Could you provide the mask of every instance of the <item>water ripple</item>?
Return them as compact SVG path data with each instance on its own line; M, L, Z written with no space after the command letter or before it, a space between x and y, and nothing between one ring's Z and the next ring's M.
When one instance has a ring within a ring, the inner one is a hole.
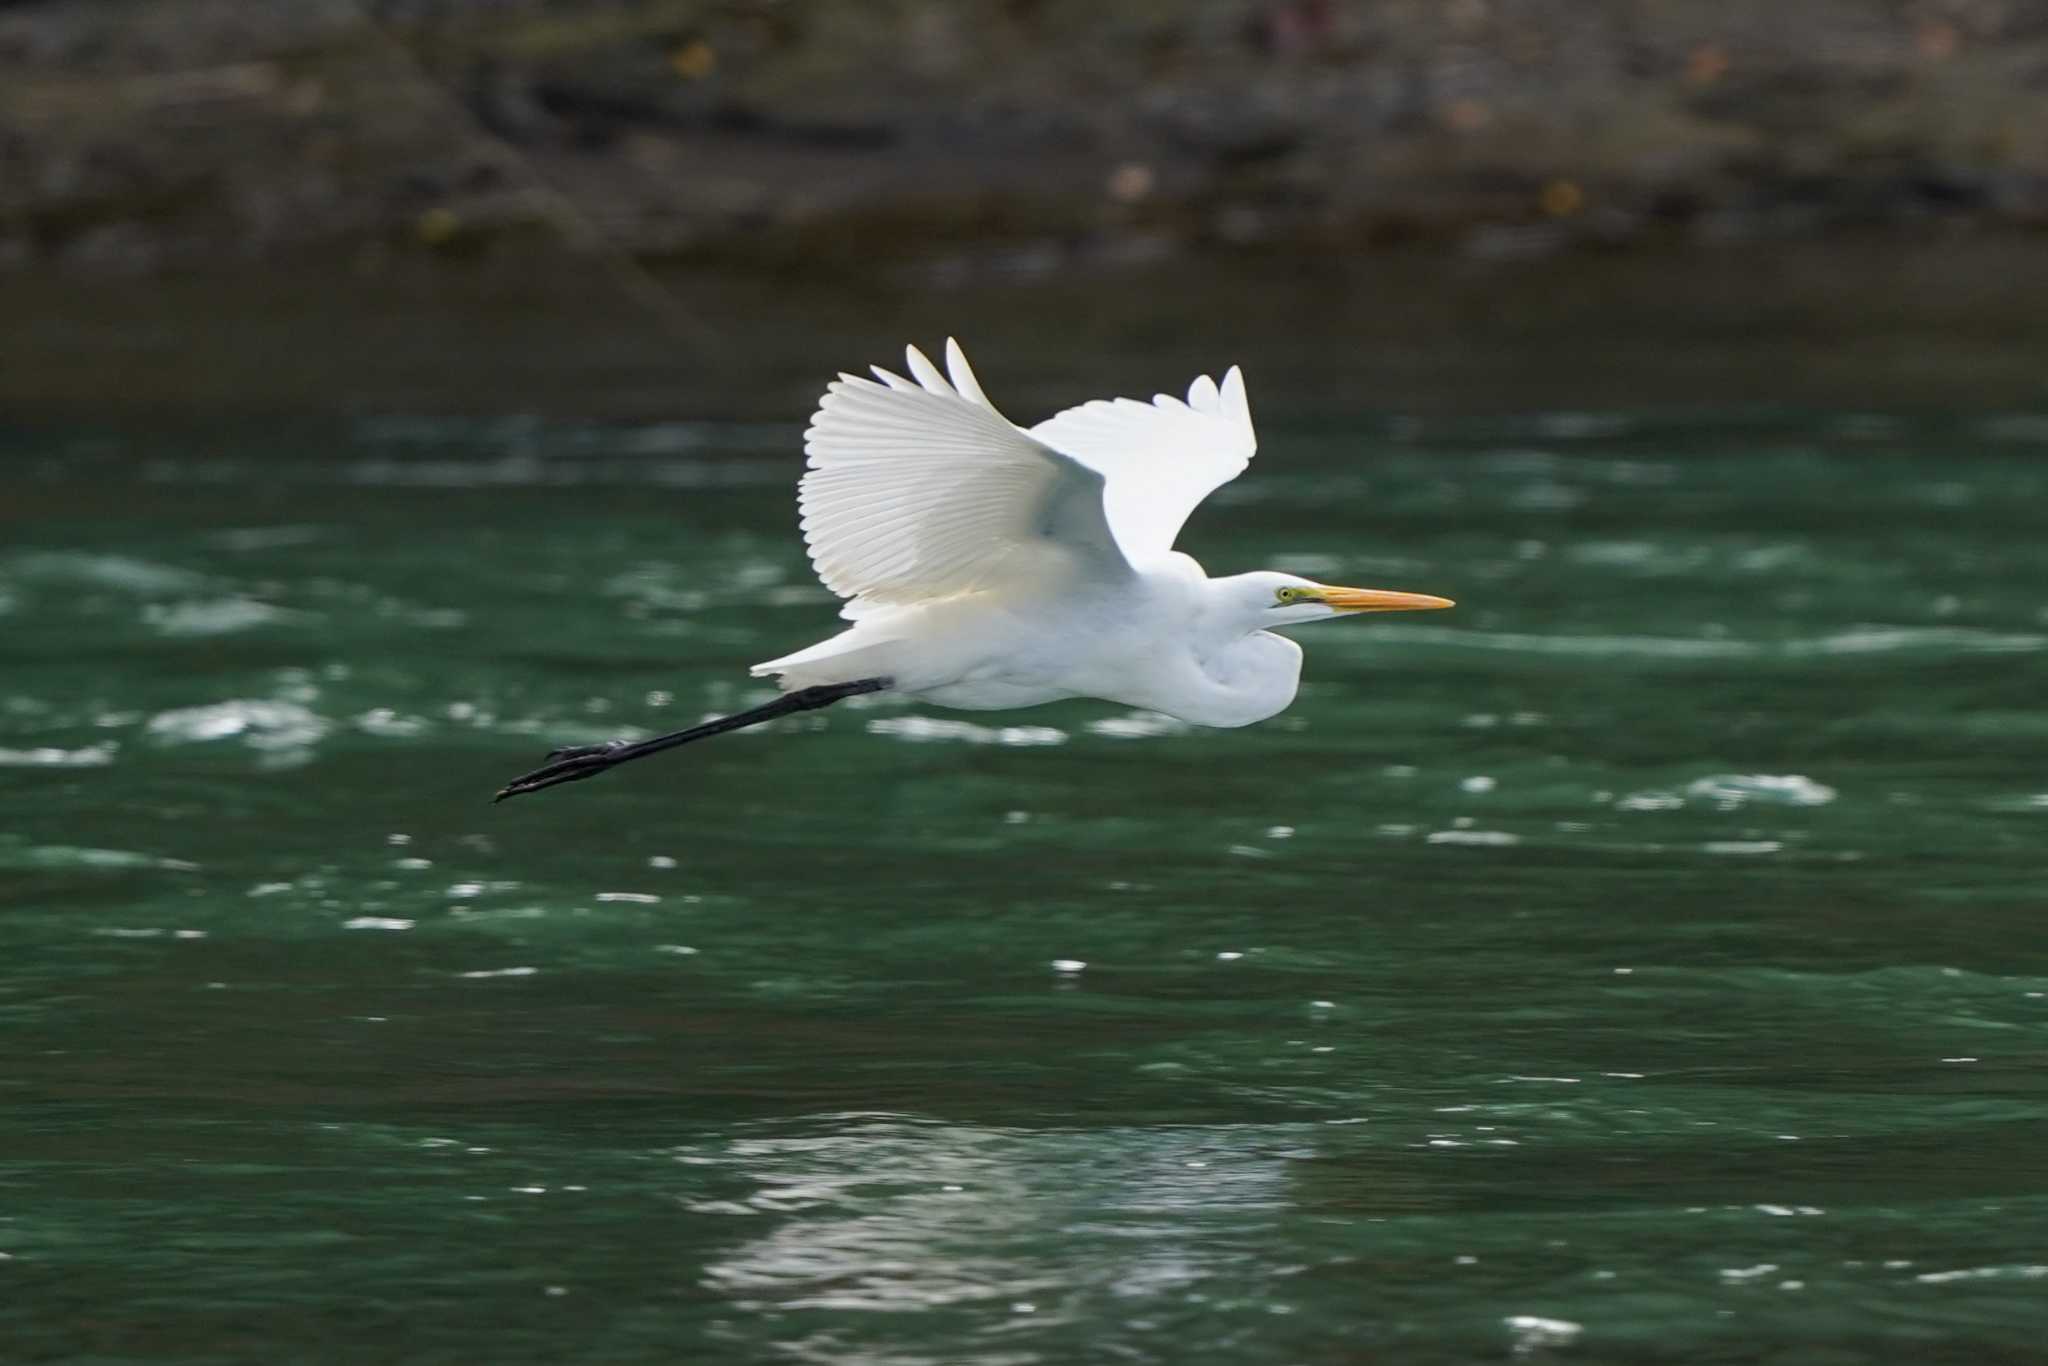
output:
M112 762L118 747L114 742L104 742L75 749L44 747L25 749L0 748L0 767L14 766L33 767L93 767L104 766Z
M2048 636L2022 633L2002 633L1963 627L1918 628L1869 626L1838 633L1814 641L1790 642L1784 647L1789 654L1813 653L1827 655L1885 653L1915 650L1996 653L2033 652L2048 646Z
M878 719L867 722L867 732L915 743L955 741L976 744L994 744L1014 746L1040 746L1064 744L1068 738L1065 732L1053 727L1030 725L990 727L960 720L913 715Z
M192 571L124 555L64 551L36 553L20 557L14 564L22 576L146 595L196 591L205 585L203 577Z
M1388 624L1376 627L1375 637L1412 643L1520 653L1592 656L1626 656L1699 659L1751 657L1763 653L1763 647L1749 642L1718 639L1695 639L1630 635L1542 635L1527 633L1473 631L1466 629Z
M1721 810L1732 810L1748 804L1795 806L1817 806L1835 801L1836 790L1802 775L1738 774L1720 774L1703 777L1690 783L1686 790L1689 796L1712 802Z
M259 752L278 753L307 749L330 732L331 722L300 703L269 699L240 699L161 712L146 725L149 733L168 743L203 743L236 738Z
M1962 627L1862 627L1813 638L1768 643L1733 639L1668 637L1633 635L1548 635L1508 632L1487 632L1456 628L1389 624L1376 627L1376 637L1415 644L1532 654L1689 659L1753 658L1775 655L1791 658L1924 651L1931 653L2023 653L2048 649L2048 635L2001 632Z
M22 848L0 847L0 868L52 870L84 869L105 870L149 869L186 872L199 870L200 865L189 861L158 856L130 850L59 845L44 845Z
M181 601L173 604L152 604L144 608L143 622L160 634L172 637L198 637L228 634L258 627L307 619L307 614L288 610L246 597L227 597L218 599Z
M1122 716L1104 718L1089 722L1086 728L1090 733L1115 739L1144 739L1185 734L1192 729L1188 723L1161 713L1146 711L1135 711Z

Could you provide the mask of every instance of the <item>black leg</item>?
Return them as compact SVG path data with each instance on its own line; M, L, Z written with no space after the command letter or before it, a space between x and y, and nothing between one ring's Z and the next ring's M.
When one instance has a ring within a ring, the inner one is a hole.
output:
M892 685L889 678L870 678L818 686L793 691L756 708L715 719L690 728L638 742L611 741L605 744L561 748L550 752L549 763L510 782L495 795L494 802L563 783L587 779L614 766L685 744L738 730L801 711L822 708L852 696L884 690Z

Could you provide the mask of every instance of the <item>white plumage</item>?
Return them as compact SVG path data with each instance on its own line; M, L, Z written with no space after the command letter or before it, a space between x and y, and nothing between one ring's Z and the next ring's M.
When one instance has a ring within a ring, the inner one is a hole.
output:
M1191 384L1185 401L1161 393L1149 404L1126 398L1093 401L1062 412L1030 429L1032 437L1100 472L1106 480L1105 505L1110 525L1123 552L1134 564L1168 554L1188 517L1211 492L1244 472L1257 447L1241 371L1235 365L1226 371L1221 386L1205 374ZM957 345L949 343L949 355L957 355Z
M874 380L843 374L828 388L805 436L809 468L800 485L801 522L814 566L855 626L828 641L754 667L794 690L867 677L889 677L895 689L957 708L1005 708L1075 696L1101 697L1212 725L1241 725L1270 716L1293 700L1300 650L1261 629L1351 611L1448 606L1442 599L1325 588L1294 576L1263 574L1212 581L1172 543L1206 495L1244 470L1257 447L1241 370L1196 378L1185 398L1097 400L1064 411L1027 430L1007 421L988 398L957 342L948 340L944 373L914 346L905 352L910 379L876 366ZM1353 594L1349 607L1328 600L1328 592Z
M875 381L844 374L827 389L805 438L810 467L800 484L801 524L820 580L850 602L843 614L856 619L876 606L933 600L1024 574L1053 573L1081 562L1108 573L1165 555L1190 513L1214 489L1243 471L1256 447L1241 371L1232 367L1220 387L1206 375L1193 382L1186 402L1163 394L1148 404L1129 399L1099 400L1069 409L1025 432L1004 419L982 390L957 342L948 339L947 378L914 346L906 351L914 382L875 366Z
M1103 477L1097 470L1048 446L1004 420L982 393L956 343L947 349L953 384L913 348L910 367L923 387L877 367L878 382L844 374L829 386L805 439L810 468L799 485L801 523L816 571L829 589L851 600L843 615L858 618L881 606L922 602L973 591L1021 574L1056 572L1072 559L1093 560L1104 570L1120 566L1121 557L1104 518Z
M892 691L951 708L1012 708L1072 697L1100 698L1211 726L1241 726L1272 716L1294 699L1303 654L1270 628L1354 613L1450 607L1449 600L1420 594L1333 587L1288 574L1257 572L1213 580L1172 544L1206 495L1243 472L1257 447L1240 370L1195 379L1185 398L1099 400L1066 410L1027 430L1008 422L991 403L956 342L947 341L945 374L915 347L905 352L910 379L876 367L874 380L843 374L826 389L806 435L808 467L798 490L801 525L814 567L853 624L828 640L753 667L755 675L777 675L786 696L764 706L645 742L569 748L500 791L501 798L591 776L619 762L865 692Z

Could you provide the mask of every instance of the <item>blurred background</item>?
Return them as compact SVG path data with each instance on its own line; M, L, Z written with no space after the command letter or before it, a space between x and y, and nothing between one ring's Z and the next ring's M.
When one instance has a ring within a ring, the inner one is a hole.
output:
M2048 0L863 0L7 0L0 4L0 1023L0 1357L57 1363L1032 1362L2043 1363L2048 1055L2048 712ZM1218 575L1257 567L1457 598L1457 611L1310 627L1301 697L1271 723L1223 733L1094 702L968 715L868 697L497 808L489 794L556 744L652 735L766 699L746 670L837 625L793 524L804 420L829 377L952 335L1012 419L1245 367L1261 454L1192 518L1181 544Z
M2022 0L1859 2L1178 0L827 3L495 0L17 1L0 7L0 274L9 298L0 397L9 407L154 408L520 406L579 412L789 414L827 368L939 328L1018 353L1015 386L1101 373L1139 355L1263 357L1268 396L1327 407L1644 401L2007 402L2040 396L2041 231L2048 222L2048 7Z

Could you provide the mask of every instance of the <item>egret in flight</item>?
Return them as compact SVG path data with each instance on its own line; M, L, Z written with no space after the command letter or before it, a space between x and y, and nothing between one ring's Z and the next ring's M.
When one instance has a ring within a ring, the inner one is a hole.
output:
M844 374L828 386L805 436L808 468L798 488L801 523L812 564L852 625L827 640L752 667L754 676L776 676L784 693L764 705L651 739L564 748L499 791L497 800L591 777L624 762L861 694L889 691L952 709L1011 709L1071 698L1097 698L1211 727L1245 726L1284 711L1296 695L1303 651L1272 628L1365 613L1449 608L1450 600L1425 594L1332 586L1276 571L1213 578L1172 543L1203 498L1243 471L1257 448L1241 372L1195 379L1185 398L1099 400L1068 409L1028 429L1011 424L990 402L957 343L947 341L945 374L914 346L905 352L910 379L876 366L873 379Z

